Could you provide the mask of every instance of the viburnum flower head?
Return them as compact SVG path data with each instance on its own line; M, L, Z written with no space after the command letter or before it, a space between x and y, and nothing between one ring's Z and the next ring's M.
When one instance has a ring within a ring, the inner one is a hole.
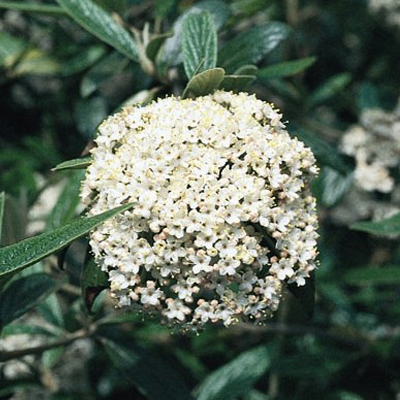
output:
M82 201L90 208L89 215L95 215L128 202L137 203L133 208L107 221L90 234L90 247L101 269L109 273L111 293L121 307L127 306L161 314L168 323L196 327L209 322L221 322L226 326L241 320L263 321L278 308L283 284L287 282L302 286L315 267L317 218L314 199L310 193L310 180L317 172L312 152L300 141L289 136L278 112L272 105L257 99L253 94L218 91L213 94L193 99L170 97L158 100L146 106L128 107L105 120L101 125L81 193Z

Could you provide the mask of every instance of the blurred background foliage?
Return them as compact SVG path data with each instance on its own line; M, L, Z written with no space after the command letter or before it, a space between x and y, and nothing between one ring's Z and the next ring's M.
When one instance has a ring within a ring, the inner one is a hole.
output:
M134 52L120 51L91 34L66 13L67 0L49 1L0 2L0 191L6 192L2 246L66 222L79 211L78 198L81 171L51 172L51 168L63 161L84 155L100 121L126 103L147 102L157 96L180 95L188 82L182 64L180 39L184 15L206 9L213 15L218 32L218 64L229 74L245 76L246 90L279 106L290 130L314 150L322 172L313 186L320 204L320 266L315 275L315 306L313 318L309 318L310 302L288 292L282 310L265 326L238 325L228 329L214 325L197 335L173 334L154 319L117 313L104 291L87 310L80 294L82 289L87 303L93 284L81 285L85 240L78 241L64 254L64 269L58 269L55 256L17 275L0 296L1 348L11 351L40 346L34 355L0 363L0 399L91 399L274 400L278 399L389 400L400 399L400 253L398 243L399 223L395 218L385 227L352 230L344 215L352 212L345 201L354 187L355 160L341 151L341 140L350 127L358 124L365 109L393 110L399 96L400 74L396 73L400 46L400 26L386 19L385 9L376 9L366 0L207 0L199 1L181 0L95 0L119 24L130 28L138 46ZM278 23L273 34L263 35L264 29L271 22ZM374 201L385 199L389 195L373 192ZM15 293L19 299L29 296L27 303L15 305ZM359 220L369 220L374 216L365 214ZM363 208L362 199L354 207ZM231 80L226 86L239 84Z

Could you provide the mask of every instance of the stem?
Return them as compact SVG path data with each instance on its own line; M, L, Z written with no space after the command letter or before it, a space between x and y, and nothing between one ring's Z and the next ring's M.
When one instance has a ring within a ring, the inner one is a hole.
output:
M299 20L299 7L298 0L286 0L286 19L289 24L295 28L298 24Z
M25 348L25 349L9 351L0 351L0 362L5 362L13 359L22 357L28 355L39 355L47 350L61 346L67 345L79 339L89 337L93 335L96 329L93 325L87 329L83 329L75 332L51 343L46 344L38 346Z

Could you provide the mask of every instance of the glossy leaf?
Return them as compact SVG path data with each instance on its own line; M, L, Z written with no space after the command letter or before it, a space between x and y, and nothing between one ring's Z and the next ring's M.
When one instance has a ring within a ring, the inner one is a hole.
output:
M37 236L23 240L15 244L0 249L0 276L2 276L14 273L34 264L44 258L68 245L78 238L85 235L90 231L108 219L132 207L132 204L127 204L89 218L85 217L78 218L67 224L59 228L49 231Z
M80 191L81 183L86 172L79 170L77 171L73 171L73 173L68 180L63 189L58 199L56 204L53 208L47 220L46 226L51 229L61 226L71 220L80 201L79 193Z
M215 67L217 58L217 34L215 24L212 15L207 11L188 15L183 22L182 31L183 36L182 41L182 46L184 67L187 77L190 79L196 74Z
M188 83L183 93L182 97L192 97L203 96L211 93L219 87L224 78L225 74L224 70L221 68L215 68L203 72L199 74L194 76Z
M384 266L382 267L373 267L357 268L350 270L346 272L343 278L345 283L357 285L370 284L380 285L385 284L392 284L396 285L400 284L400 266Z
M255 27L240 34L226 44L221 50L218 55L218 65L224 68L228 73L232 73L241 66L251 63L255 64L259 62L270 52L289 36L289 29L287 25L279 22L269 22L262 26Z
M350 73L341 73L332 77L325 82L316 89L312 94L307 101L308 108L312 108L331 99L343 90L347 86L351 79Z
M116 335L117 331L109 329L100 333L100 339L105 348L106 352L112 363L121 375L136 386L144 394L146 399L153 400L194 400L185 382L174 370L169 363L167 364L155 354L141 348L132 343L130 338L120 334Z
M5 198L5 194L6 193L2 192L0 194L0 241L1 243L2 231L3 224L4 210Z
M317 160L320 164L328 166L343 174L347 174L351 171L347 161L343 155L330 144L326 141L318 137L317 133L294 128L295 127L288 126L289 132L293 132L294 136L296 136L308 146L313 152Z
M53 15L65 15L65 11L61 7L53 5L47 5L39 3L25 2L19 1L21 2L15 1L0 1L0 8L8 9L25 12L29 12L46 14Z
M99 39L110 45L122 53L129 58L136 61L138 60L138 52L136 44L127 30L117 23L111 15L91 0L56 0L70 16L80 25Z
M400 234L400 213L399 213L389 218L375 222L363 221L357 222L350 226L351 229L356 230L367 232L374 234Z
M260 346L247 351L243 353L232 361L213 372L195 389L196 400L234 400L247 393L251 390L259 378L266 372L270 365L271 361L271 356L268 348L264 346Z
M281 78L294 75L305 70L315 63L317 57L308 57L302 59L291 61L279 63L260 69L257 75L260 79L264 79Z
M57 171L75 169L83 169L87 167L91 164L92 159L91 156L81 157L83 158L74 159L63 162L52 169L52 171Z
M37 273L15 280L2 292L0 306L0 327L4 326L9 323L18 318L33 308L42 300L59 287L59 282L44 273Z

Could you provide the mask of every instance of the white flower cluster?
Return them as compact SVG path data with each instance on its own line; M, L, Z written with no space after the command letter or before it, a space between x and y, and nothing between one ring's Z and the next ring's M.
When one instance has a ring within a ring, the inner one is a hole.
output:
M400 103L393 112L386 112L380 109L369 109L364 111L360 118L360 124L349 129L343 137L341 146L344 153L355 158L356 165L354 173L355 186L347 196L342 204L334 213L334 218L341 222L350 223L360 219L372 218L374 221L389 217L400 210L400 183L398 178L400 170Z
M370 10L375 13L383 13L387 22L392 25L400 26L400 4L399 0L369 0L368 5Z
M134 208L108 221L91 233L90 244L96 260L109 275L112 293L120 306L139 305L141 309L159 312L167 322L200 326L207 322L223 322L226 326L241 319L263 320L278 307L283 282L288 281L302 285L315 267L317 218L314 199L311 195L309 181L317 172L312 153L303 143L290 137L281 121L281 116L273 106L245 93L236 94L220 91L214 94L195 99L165 98L144 107L130 107L110 117L100 125L95 147L92 151L93 161L88 169L81 193L82 200L90 209L91 216L128 202L137 202Z

